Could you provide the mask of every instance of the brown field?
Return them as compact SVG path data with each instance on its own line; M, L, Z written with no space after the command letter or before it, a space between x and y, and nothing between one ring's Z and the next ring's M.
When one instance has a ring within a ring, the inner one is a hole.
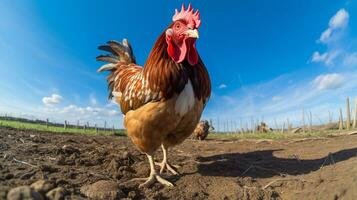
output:
M135 149L127 137L111 136L58 134L6 128L0 128L0 199L5 199L9 190L18 186L29 185L41 179L45 179L50 186L41 188L43 194L55 187L61 187L62 193L56 194L59 199L65 195L64 199L87 199L86 194L97 198L106 194L110 197L134 199L352 199L357 199L357 135L300 139L264 140L214 139L203 141L187 140L181 145L169 151L169 161L180 166L177 170L181 173L178 177L165 173L163 176L175 184L175 188L167 188L157 184L145 189L138 189L139 182L128 182L131 178L149 176L149 167L146 157ZM156 160L161 160L161 150L156 153ZM101 181L92 187L89 185Z

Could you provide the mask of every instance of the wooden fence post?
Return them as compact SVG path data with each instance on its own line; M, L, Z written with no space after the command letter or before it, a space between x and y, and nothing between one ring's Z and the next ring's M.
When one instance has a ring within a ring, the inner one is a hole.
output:
M241 133L244 133L243 122L242 123L242 118L240 116L240 123Z
M274 119L274 125L275 127L274 132L278 131L278 125L275 117Z
M226 131L225 126L225 122L222 118L222 130L224 134Z
M49 119L47 117L46 122L46 128L48 128L49 124Z
M287 118L287 124L288 132L291 132L291 127L289 118Z
M356 128L357 123L356 125L357 121L357 97L355 100L355 108L354 115L353 128Z
M305 115L304 106L302 109L302 125L303 133L305 133Z
M254 126L255 122L254 124L254 119L255 118L251 117L251 127L253 135L255 132L255 124Z
M115 129L113 124L112 131L112 133L115 134Z
M64 124L64 128L66 131L67 127L67 121L65 119Z
M310 114L309 121L310 121L309 126L309 131L311 134L312 130L312 114L310 109L309 114Z
M349 97L347 97L346 100L346 129L348 130L350 129L351 121L350 110L350 106Z
M233 120L231 120L231 133L233 134L234 133Z
M340 112L339 121L339 130L343 130L343 119L342 110L340 107L339 114Z
M97 124L95 124L95 130L98 135L98 131Z
M284 133L285 125L285 121L282 126L281 133Z

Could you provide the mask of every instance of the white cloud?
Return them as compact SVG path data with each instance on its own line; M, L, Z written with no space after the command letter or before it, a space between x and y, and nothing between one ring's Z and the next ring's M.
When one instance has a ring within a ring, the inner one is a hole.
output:
M319 62L323 63L327 66L335 66L336 61L342 54L340 50L330 50L330 51L320 54L319 52L315 51L312 56L311 61L316 63Z
M322 33L319 39L320 42L327 42L327 41L330 37L332 33L332 29L329 28L327 29L323 32Z
M342 30L347 27L349 19L349 14L345 9L340 9L330 20L329 22L329 26L321 35L319 39L319 41L323 43L327 43L330 42L333 37L338 31Z
M349 19L349 13L345 9L341 9L330 19L328 28L322 33L318 41L322 43L326 46L327 50L325 52L321 53L317 51L314 52L311 57L311 62L322 63L326 66L332 67L336 66L341 67L346 67L357 66L357 55L354 49L352 49L346 45L347 38L346 29L348 27ZM349 43L351 43L351 39Z
M315 51L312 56L311 61L314 62L325 62L328 56L328 54L326 53L320 54L319 52Z
M85 107L78 106L73 104L68 106L62 107L43 107L38 110L39 113L41 113L42 118L51 118L51 121L58 121L62 122L65 120L69 123L74 124L78 122L83 123L89 122L92 124L97 124L103 126L105 121L117 127L123 127L122 120L119 109L118 108L94 107L89 106Z
M66 114L75 115L87 115L88 117L91 116L101 116L108 117L118 115L120 114L119 111L118 111L114 109L110 109L98 107L93 107L89 106L85 107L81 107L74 105L70 105L62 108L45 108L45 112L46 111L50 113Z
M334 73L330 74L326 74L320 75L313 80L313 83L318 90L322 90L335 89L341 87L343 84L345 79L343 78L345 77L340 74Z
M329 27L333 29L344 28L347 26L349 19L349 14L345 9L341 9L330 19L329 23Z
M43 96L42 101L46 106L50 106L58 104L62 102L63 98L63 97L57 94L53 94L49 97L44 97Z
M227 86L226 84L220 84L218 88L220 89L224 89L228 87Z

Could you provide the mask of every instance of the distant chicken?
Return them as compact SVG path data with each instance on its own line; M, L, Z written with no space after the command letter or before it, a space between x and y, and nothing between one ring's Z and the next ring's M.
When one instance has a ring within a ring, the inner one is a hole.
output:
M203 110L211 94L211 85L209 75L197 51L195 43L199 36L198 29L201 24L199 11L194 11L190 4L187 9L182 5L181 11L176 10L172 18L173 22L167 27L159 37L149 55L143 67L137 65L131 46L126 38L121 43L110 41L98 48L112 54L98 56L96 60L109 62L100 68L97 72L111 71L107 78L109 91L109 98L113 98L119 104L124 117L124 125L127 129L127 133L136 147L142 152L146 154L150 165L150 174L148 178L134 180L146 180L139 187L151 185L157 181L166 186L174 185L160 176L155 169L155 164L161 166L160 173L167 169L174 174L178 174L168 162L167 155L168 148L181 143L191 135L200 119ZM153 157L154 153L161 145L163 152L163 159L161 163L155 163Z
M210 125L210 123L206 120L202 120L204 121L199 122L196 127L193 133L193 137L196 139L201 140L203 140L208 136L209 132L209 131L214 130L214 127Z

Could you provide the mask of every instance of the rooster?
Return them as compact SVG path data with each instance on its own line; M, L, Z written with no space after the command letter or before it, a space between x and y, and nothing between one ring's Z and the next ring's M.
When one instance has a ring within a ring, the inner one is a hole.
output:
M109 63L99 68L97 72L111 71L107 78L109 93L109 98L113 98L119 104L124 117L124 125L131 140L140 151L146 154L150 165L150 174L148 178L137 178L133 180L145 180L139 187L149 186L156 182L169 186L174 185L160 176L166 169L176 176L177 172L167 159L168 148L172 147L181 143L193 132L200 119L203 110L211 94L211 85L209 75L196 49L196 41L199 37L198 30L201 24L199 10L194 11L190 4L187 9L183 4L180 12L176 9L172 18L173 22L164 30L155 43L143 67L137 65L132 48L128 40L123 39L122 43L110 41L98 48L111 54L98 56L97 60ZM163 159L161 163L155 163L153 157L154 153L161 145L163 153ZM155 164L161 166L159 174L155 169Z

